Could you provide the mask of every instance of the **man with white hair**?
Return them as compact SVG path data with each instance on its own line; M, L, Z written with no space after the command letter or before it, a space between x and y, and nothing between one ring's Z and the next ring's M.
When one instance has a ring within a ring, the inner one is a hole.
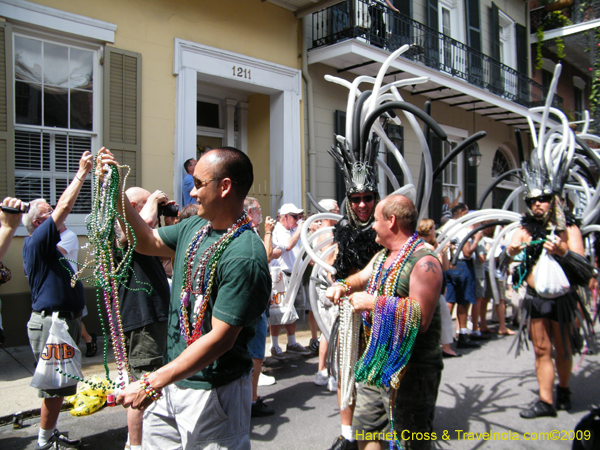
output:
M291 278L291 272L297 257L300 255L300 246L301 214L303 214L303 210L297 207L292 203L285 203L280 210L280 220L276 225L273 231L273 242L275 246L281 249L283 253L277 260L278 264L281 268L283 276L287 279L286 286ZM295 322L283 325L286 330L288 341L286 352L291 353L308 355L312 352L297 342L295 334L296 326ZM277 359L284 359L283 350L278 346L278 339L281 328L281 324L277 325L271 324L271 339L272 343L271 356ZM303 289L299 288L298 294L296 299L297 303L303 300ZM285 295L292 295L288 291Z
M44 199L38 199L31 202L28 214L23 214L22 221L30 236L25 238L22 252L24 269L31 291L32 313L27 326L30 344L37 361L43 351L49 335L53 312L67 323L69 332L75 342L79 342L81 335L81 316L85 303L83 284L79 281L71 288L72 271L69 264L63 265L61 261L63 257L57 247L60 240L60 229L64 224L76 201L86 177L93 165L93 158L91 152L84 152L79 162L79 168L71 182L61 196L54 210ZM41 389L38 394L42 399L38 437L38 449L47 449L57 446L76 448L80 445L80 440L69 439L67 434L60 433L55 427L65 396L74 395L78 389L75 385L60 389Z

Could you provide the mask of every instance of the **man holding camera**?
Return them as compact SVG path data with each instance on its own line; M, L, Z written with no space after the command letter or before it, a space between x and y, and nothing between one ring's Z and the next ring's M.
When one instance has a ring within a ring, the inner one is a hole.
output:
M131 373L134 379L138 381L143 373L153 371L163 366L163 357L166 347L170 290L166 274L159 257L144 255L134 251L131 266L127 280L119 289L121 316L128 354L128 359ZM132 187L125 192L134 208L152 229L158 224L159 212L168 213L177 205L169 204L167 195L161 191L150 192L142 188ZM141 449L143 412L138 409L127 408L128 442L130 449ZM127 245L126 233L121 233L121 243Z

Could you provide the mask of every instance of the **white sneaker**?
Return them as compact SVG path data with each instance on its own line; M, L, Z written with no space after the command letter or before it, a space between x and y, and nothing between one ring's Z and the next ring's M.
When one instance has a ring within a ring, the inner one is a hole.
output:
M324 371L318 371L316 374L315 381L315 385L319 386L323 386L327 385L328 381L327 369L322 370Z
M285 359L286 358L282 350L279 346L273 346L275 347L271 347L271 356L276 359L281 360Z
M260 373L258 381L258 386L270 386L276 383L275 378L276 377L269 376L262 373Z
M336 379L332 376L330 376L327 383L327 390L331 392L336 392L338 384Z

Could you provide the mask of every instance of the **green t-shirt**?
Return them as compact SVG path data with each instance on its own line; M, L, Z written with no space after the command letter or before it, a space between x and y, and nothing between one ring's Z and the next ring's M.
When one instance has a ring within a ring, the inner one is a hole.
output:
M233 347L203 370L177 384L182 387L207 390L228 384L249 372L252 367L252 360L248 348L248 344L255 334L257 320L267 308L271 292L271 279L264 245L256 233L249 228L232 241L227 247L218 261L211 296L205 312L202 334L210 332L212 328L211 323L213 317L234 326L243 326ZM177 358L187 346L185 339L180 333L179 312L185 254L190 243L198 230L208 222L196 216L175 225L159 229L159 235L165 244L176 251L173 267L173 279L168 321L169 327L165 357L165 364ZM194 274L202 253L222 236L227 230L212 230L204 239L198 250L192 270ZM195 298L192 294L188 311L192 312Z

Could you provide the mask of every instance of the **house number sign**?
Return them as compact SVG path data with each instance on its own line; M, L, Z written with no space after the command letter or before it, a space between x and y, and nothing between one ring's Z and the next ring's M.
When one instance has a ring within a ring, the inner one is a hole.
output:
M249 69L233 65L235 66L232 66L233 75L234 77L238 77L246 79L252 79L251 76L251 69Z

